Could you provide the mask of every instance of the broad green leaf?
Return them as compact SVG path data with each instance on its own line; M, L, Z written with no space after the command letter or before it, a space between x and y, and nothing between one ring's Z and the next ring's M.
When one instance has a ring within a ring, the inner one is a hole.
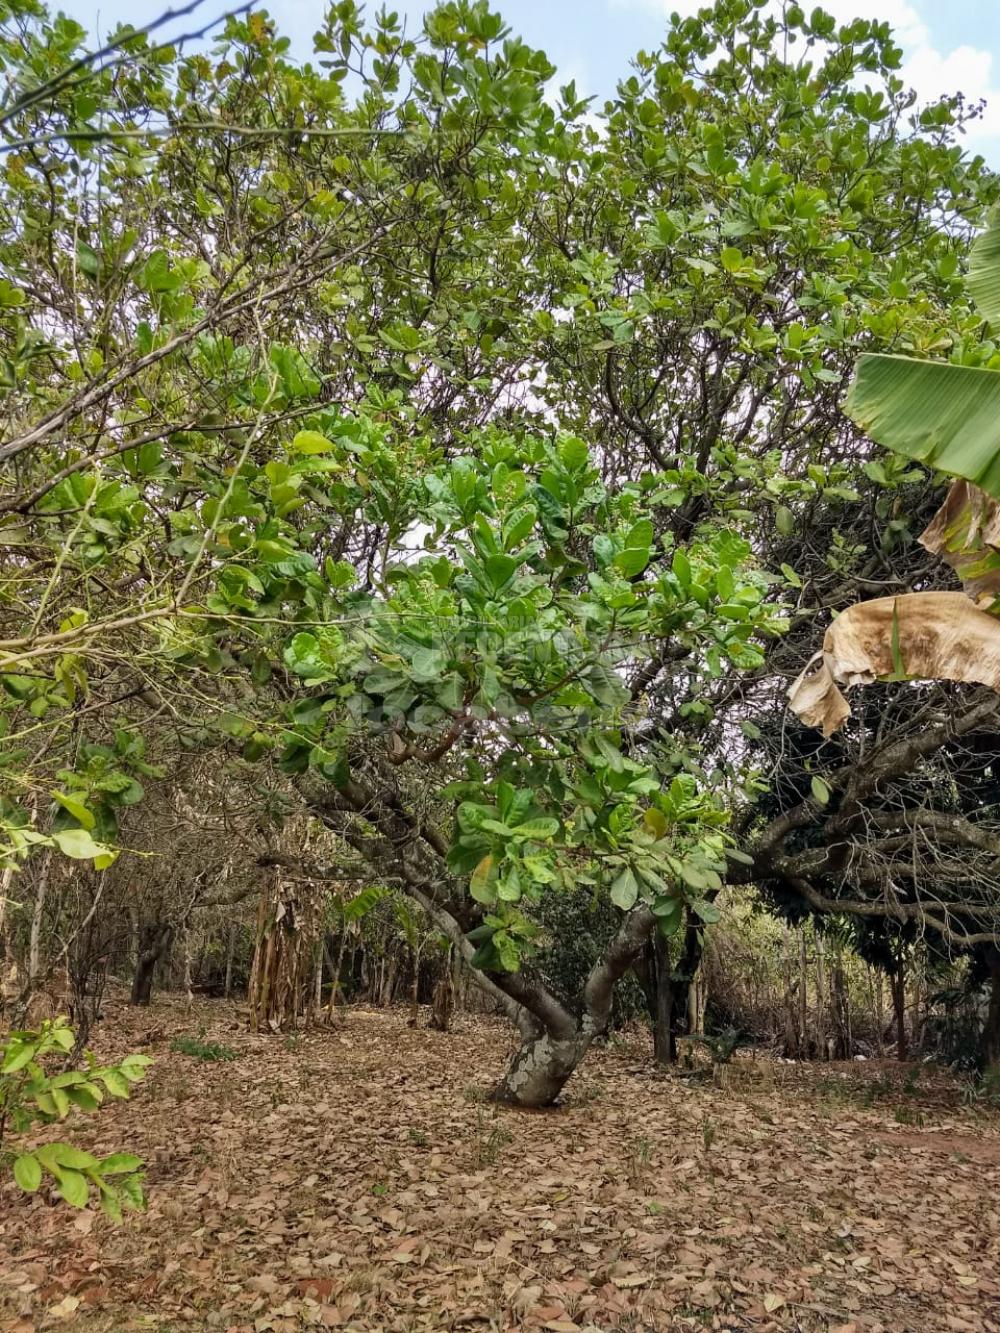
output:
M51 793L55 800L87 830L93 829L95 822L95 816L85 803L82 797L55 790Z
M330 452L335 448L335 444L320 433L313 430L302 430L295 435L291 444L291 451L303 455L316 455Z
M126 1099L129 1095L129 1086L127 1078L117 1069L101 1070L97 1075L104 1084L109 1094L115 1098Z
M15 1181L21 1189L27 1192L34 1192L40 1185L42 1174L42 1168L36 1157L29 1152L18 1156L15 1160L13 1166L13 1173Z
M943 472L972 482L996 499L1000 499L1000 372L988 369L919 360L893 355L865 354L861 358L843 410L877 443Z
M52 838L61 851L72 859L90 859L108 855L112 850L95 841L89 831L83 828L70 828L53 833Z
M615 568L626 578L633 578L644 571L650 561L650 551L648 547L627 547L615 556L613 563Z
M693 900L691 904L693 910L705 924L713 924L717 922L721 919L721 913L714 903L706 899Z
M100 1160L99 1165L100 1173L106 1175L138 1171L143 1165L142 1159L128 1153L115 1153Z
M617 877L611 885L610 896L612 903L623 911L629 911L636 903L639 893L639 885L631 869L626 867Z
M662 838L668 830L669 824L667 819L663 812L653 806L645 810L643 816L643 822L649 832L657 839Z
M475 900L488 905L495 901L496 895L491 883L491 877L494 865L494 859L492 854L487 854L477 864L470 879L470 893Z
M541 817L526 821L513 828L513 836L520 840L544 840L555 836L559 831L560 825L557 819L545 817Z
M53 1159L59 1166L81 1171L91 1170L97 1167L98 1159L91 1154L75 1147L69 1143L57 1142L49 1145L49 1149Z
M789 536L793 534L795 530L795 517L791 510L785 505L779 505L775 512L775 516L776 526L779 533L784 536Z
M820 804L824 806L828 804L831 796L831 791L828 785L824 779L818 775L814 775L811 779L811 792L814 799Z
M2 1070L6 1074L16 1072L28 1065L35 1057L38 1051L37 1042L25 1041L20 1041L14 1038L7 1045Z
M57 1189L64 1199L74 1207L83 1208L87 1206L89 1194L87 1178L77 1170L61 1169L57 1177Z
M977 237L970 250L966 285L981 315L992 325L1000 327L1000 211L994 213L987 228Z
M589 460L589 454L586 442L576 437L568 436L563 438L559 445L559 454L562 461L569 470L576 471L583 469Z

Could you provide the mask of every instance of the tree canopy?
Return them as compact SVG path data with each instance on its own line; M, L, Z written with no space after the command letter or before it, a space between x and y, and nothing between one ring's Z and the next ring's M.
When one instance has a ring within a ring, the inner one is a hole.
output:
M608 1016L614 986L650 937L713 921L723 881L754 876L814 908L924 921L919 891L855 893L873 823L904 855L913 828L938 835L935 810L911 815L922 764L947 762L948 746L996 722L996 701L934 686L919 696L895 686L830 749L785 739L784 690L821 618L875 587L898 592L942 581L915 542L936 497L919 465L876 452L839 406L860 352L891 352L996 370L1000 357L962 282L967 244L1000 191L985 162L962 151L962 98L917 106L887 24L729 0L670 24L661 50L641 54L604 108L591 106L481 0L439 4L417 37L345 0L330 7L311 60L300 63L265 12L231 16L199 44L174 46L122 29L96 54L75 22L31 2L6 7L0 49L5 74L0 239L3 843L9 868L45 844L102 872L129 849L129 813L147 789L208 755L246 780L245 765L279 769L289 794L370 869L424 906L526 1035L501 1095L550 1102ZM543 969L554 939L543 906L557 895L616 912L619 925L576 994L561 993ZM997 903L976 903L981 935L996 935ZM870 814L891 783L903 808Z

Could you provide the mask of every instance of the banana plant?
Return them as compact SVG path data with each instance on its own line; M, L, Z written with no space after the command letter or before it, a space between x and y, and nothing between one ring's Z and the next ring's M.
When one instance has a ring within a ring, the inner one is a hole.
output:
M946 474L975 484L994 500L1000 500L1000 352L992 352L985 364L972 365L927 361L898 355L866 354L861 357L845 405L845 413L877 443ZM1000 212L996 213L971 248L966 287L982 317L1000 332Z
M868 354L861 356L844 410L876 443L956 478L943 505L920 538L926 549L942 557L957 571L965 593L925 592L857 604L845 610L827 630L823 644L789 690L790 707L808 725L819 727L827 737L842 726L852 711L839 687L906 678L979 682L1000 691L1000 356L989 342L980 346L983 365L940 363L893 355ZM1000 216L998 212L971 248L966 286L984 320L1000 329Z

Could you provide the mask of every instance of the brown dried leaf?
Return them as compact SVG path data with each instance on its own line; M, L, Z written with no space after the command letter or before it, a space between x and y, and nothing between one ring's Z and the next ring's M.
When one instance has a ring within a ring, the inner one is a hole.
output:
M959 480L953 483L943 504L920 538L921 544L932 553L940 556L957 572L967 596L980 605L989 606L1000 597L1000 503L970 482Z
M864 685L898 676L916 679L961 681L986 685L1000 692L1000 619L977 608L962 592L931 592L884 598L856 604L841 614L827 629L821 651L812 658L788 692L790 708L808 725L820 727L826 737L840 728L851 710L838 686Z

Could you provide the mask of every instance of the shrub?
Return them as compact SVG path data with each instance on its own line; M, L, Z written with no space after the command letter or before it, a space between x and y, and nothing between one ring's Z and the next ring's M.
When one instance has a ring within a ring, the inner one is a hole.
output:
M0 1045L0 1174L10 1167L16 1184L27 1193L38 1190L46 1176L50 1176L60 1197L75 1207L86 1208L96 1188L102 1210L115 1221L121 1221L123 1207L143 1208L142 1160L128 1153L116 1153L101 1159L64 1141L49 1142L19 1151L16 1142L37 1126L63 1122L73 1108L95 1113L106 1097L128 1099L131 1085L142 1080L151 1061L146 1055L130 1054L117 1065L98 1066L88 1051L86 1069L51 1072L46 1068L73 1050L76 1036L64 1018L43 1022L37 1029L10 1032Z

